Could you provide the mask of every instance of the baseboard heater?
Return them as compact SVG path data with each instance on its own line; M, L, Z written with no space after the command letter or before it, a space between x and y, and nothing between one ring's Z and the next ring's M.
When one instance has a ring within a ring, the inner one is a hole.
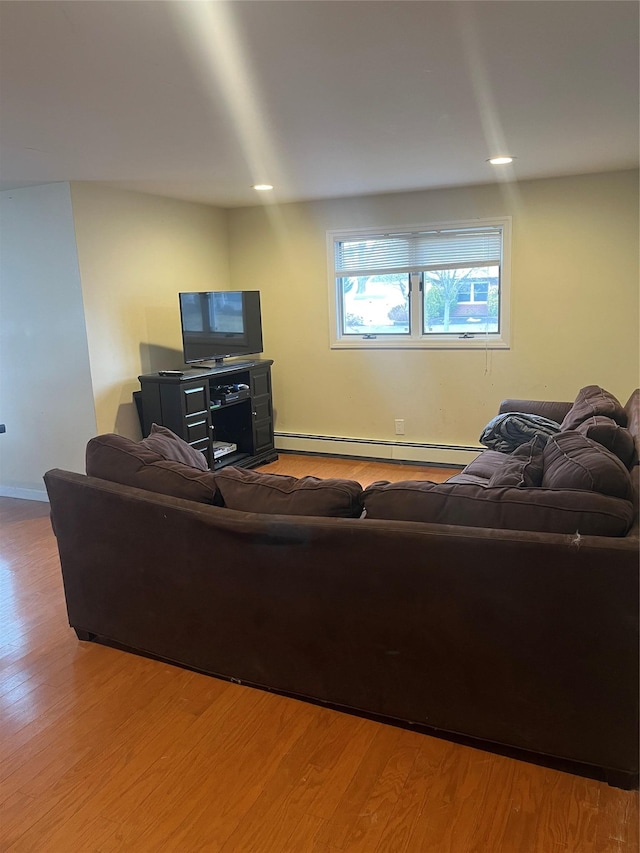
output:
M276 449L280 451L320 454L373 459L386 461L413 462L425 464L463 466L467 464L486 448L479 446L472 446L380 440L282 432L275 432Z

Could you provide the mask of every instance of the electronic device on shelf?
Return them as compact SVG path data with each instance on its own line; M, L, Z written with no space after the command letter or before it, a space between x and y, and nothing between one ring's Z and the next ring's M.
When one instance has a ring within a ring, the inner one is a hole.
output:
M179 292L179 299L184 360L186 364L213 361L216 367L224 366L223 359L228 357L254 355L261 353L263 349L260 297L260 291L221 291L217 292Z
M243 383L238 384L214 385L211 388L211 401L213 405L219 404L222 405L250 398L250 393L249 386Z
M237 446L235 443L216 441L211 444L215 461L224 456L237 451Z

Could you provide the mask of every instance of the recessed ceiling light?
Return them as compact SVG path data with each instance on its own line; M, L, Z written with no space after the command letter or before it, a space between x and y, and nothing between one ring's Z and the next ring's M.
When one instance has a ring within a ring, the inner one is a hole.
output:
M487 161L493 165L505 165L513 162L514 158L509 156L500 156L491 158Z
M257 184L251 187L257 191L268 191L273 189L273 186L269 184Z

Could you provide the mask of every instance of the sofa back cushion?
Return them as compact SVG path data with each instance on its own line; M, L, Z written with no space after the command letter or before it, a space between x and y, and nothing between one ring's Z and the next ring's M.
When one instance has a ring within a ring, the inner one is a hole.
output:
M612 418L615 422L624 427L627 423L627 415L623 407L614 395L597 385L590 385L583 388L579 391L571 408L561 423L561 432L575 430L577 426L590 417L601 415Z
M216 481L226 507L230 509L259 513L333 517L359 517L362 512L362 485L354 481L342 479L320 479L309 476L301 478L275 474L268 474L229 466L216 473Z
M514 398L506 398L500 403L499 412L501 414L513 412L536 414L560 424L574 403L569 402L551 401L529 400Z
M204 471L208 470L207 461L203 453L194 448L168 428L153 423L150 434L140 442L141 445L158 453L164 460L179 462Z
M629 500L632 496L632 485L629 472L621 460L599 443L590 439L576 431L567 431L549 439L543 453L544 470L541 487L552 489L569 489L584 490Z
M87 444L86 455L86 471L89 476L95 477L150 491L203 503L221 505L221 500L213 473L195 468L176 461L166 460L155 450L148 447L142 442L136 442L126 437L114 434L104 434L91 439Z
M602 445L620 459L627 469L631 467L634 457L635 448L634 439L630 431L616 423L612 418L598 415L590 417L577 426L575 431Z
M439 484L414 480L394 483L382 482L372 484L364 491L363 498L367 518L398 520L552 533L612 536L624 536L630 528L633 518L633 506L628 501L587 491L555 490L540 488L527 489L506 487L489 488L481 486L443 483Z

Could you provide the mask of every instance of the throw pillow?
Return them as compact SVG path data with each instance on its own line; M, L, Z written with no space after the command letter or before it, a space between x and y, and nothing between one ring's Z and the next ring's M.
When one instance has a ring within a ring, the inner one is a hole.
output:
M493 450L505 453L511 453L519 446L528 442L537 435L544 439L560 431L560 425L556 422L535 414L512 412L508 412L497 415L484 428L479 439L480 443Z
M547 438L536 435L531 441L518 447L513 453L508 456L503 464L492 476L487 487L507 486L518 487L536 487L541 485L543 474L543 453Z
M638 464L640 453L640 389L635 389L632 393L624 407L627 415L627 427L634 438L635 450L632 461L633 466Z
M576 431L590 439L602 445L620 459L626 467L630 469L634 456L634 440L630 431L616 423L612 418L598 415L590 417L576 427Z
M627 416L625 410L615 396L595 384L581 388L571 408L561 423L561 431L564 432L573 430L587 419L594 416L601 415L611 418L622 427L627 427Z
M95 437L88 442L86 452L86 471L89 476L95 477L150 491L207 504L221 505L222 501L217 488L214 473L207 471L203 471L182 463L163 459L160 454L142 444L126 437L114 434L106 434Z
M153 423L150 434L140 442L141 445L155 451L165 460L179 462L204 471L209 470L204 454L194 448L168 428Z
M339 479L319 479L311 476L300 478L282 475L262 473L229 466L216 473L216 479L225 507L246 512L333 517L359 517L362 511L362 486L355 481Z
M582 435L576 431L567 431L549 439L543 454L544 473L541 484L543 488L558 489L577 489L590 491L630 500L632 495L632 484L629 472L620 459L600 444Z
M367 519L383 519L460 526L568 534L575 535L576 531L583 535L624 536L630 528L634 517L633 505L630 501L585 491L508 488L489 488L481 486L418 481L380 482L371 485L362 493Z

